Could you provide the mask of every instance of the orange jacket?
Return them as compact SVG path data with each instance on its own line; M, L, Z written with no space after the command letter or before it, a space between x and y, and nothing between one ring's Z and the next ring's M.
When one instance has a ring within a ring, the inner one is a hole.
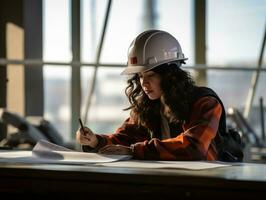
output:
M212 142L215 137L217 132L222 111L222 106L214 97L207 96L200 98L193 104L189 122L182 125L182 132L175 132L176 136L168 139L161 140L157 138L151 138L150 134L146 128L137 126L131 118L128 118L120 128L118 128L114 134L106 135L97 135L99 143L96 149L98 149L108 144L118 144L128 146L133 145L134 159L159 160L217 160L217 152L215 146ZM87 151L86 146L83 151Z

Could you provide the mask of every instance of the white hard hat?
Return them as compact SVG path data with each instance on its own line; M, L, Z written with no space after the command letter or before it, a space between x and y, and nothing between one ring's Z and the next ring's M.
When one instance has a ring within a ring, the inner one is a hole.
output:
M177 40L170 34L164 31L158 30L150 30L142 33L135 38L131 44L128 51L128 61L126 69L120 74L127 74L125 75L133 74L150 70L160 65L176 61L182 61L187 60L182 52L181 46Z

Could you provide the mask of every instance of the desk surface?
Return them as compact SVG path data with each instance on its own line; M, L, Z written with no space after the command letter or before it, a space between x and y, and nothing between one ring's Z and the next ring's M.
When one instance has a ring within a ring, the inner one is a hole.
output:
M115 197L116 198L127 196L127 199L135 198L142 199L160 198L165 199L165 197L180 197L184 198L215 197L240 197L244 198L265 197L266 181L266 165L260 164L244 164L241 166L234 166L197 171L173 169L154 169L132 168L109 167L90 165L66 165L44 164L24 164L0 163L0 194L12 194L12 196L30 196L34 195L57 196L64 194L70 197L81 198L85 195L90 195L90 197L105 198Z

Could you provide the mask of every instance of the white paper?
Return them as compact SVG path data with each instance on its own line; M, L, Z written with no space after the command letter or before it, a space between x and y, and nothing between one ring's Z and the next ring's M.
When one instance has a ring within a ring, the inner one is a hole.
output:
M68 149L54 144L46 141L39 141L35 146L32 151L0 151L0 161L5 162L12 162L35 163L44 163L67 164L84 164L97 163L112 162L122 160L127 160L132 157L128 155L108 155L96 153L91 153L79 152Z
M176 169L197 170L210 169L220 167L226 167L234 165L230 163L213 162L201 161L158 161L129 160L131 156L125 155L109 155L94 153L87 153L74 151L61 146L56 145L52 143L42 140L37 143L33 149L33 151L20 151L8 150L0 151L0 162L11 162L18 163L16 162L27 163L43 163L66 164L95 164L108 167L115 167L138 168L144 168L157 169L161 168ZM124 160L128 160L130 161L122 161Z
M39 140L41 141L37 141L39 142L34 146L33 151L73 151L73 150L57 145L44 140Z
M215 162L201 161L147 161L137 160L134 160L130 161L124 161L112 163L104 163L99 165L113 167L118 167L137 168L145 168L156 169L160 168L177 169L196 170L210 169L214 168L223 167L227 167L232 166L232 164L226 163Z

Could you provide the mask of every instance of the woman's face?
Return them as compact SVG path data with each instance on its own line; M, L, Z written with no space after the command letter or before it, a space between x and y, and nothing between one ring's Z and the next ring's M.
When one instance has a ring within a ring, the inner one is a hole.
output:
M154 100L160 98L162 93L160 85L160 81L161 79L159 74L152 71L148 71L146 72L142 72L138 73L139 78L141 86L143 90L149 98L149 99Z

